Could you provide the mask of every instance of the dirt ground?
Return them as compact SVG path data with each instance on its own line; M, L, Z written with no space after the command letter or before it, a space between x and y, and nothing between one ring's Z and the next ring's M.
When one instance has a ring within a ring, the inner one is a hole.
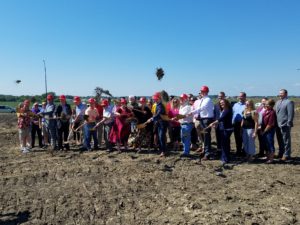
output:
M300 150L299 146L300 134L300 116L298 112L295 119L295 126L292 131L292 160L286 163L265 164L262 160L256 160L253 164L246 163L237 158L232 162L227 169L221 169L219 160L200 162L198 156L193 152L194 157L190 159L179 159L180 152L172 152L169 157L162 159L153 151L145 151L141 153L130 152L119 154L115 152L97 151L80 154L78 151L60 152L51 157L44 150L36 149L31 153L25 155L19 151L15 115L0 114L0 224L101 224L105 225L132 224L228 224L300 224Z

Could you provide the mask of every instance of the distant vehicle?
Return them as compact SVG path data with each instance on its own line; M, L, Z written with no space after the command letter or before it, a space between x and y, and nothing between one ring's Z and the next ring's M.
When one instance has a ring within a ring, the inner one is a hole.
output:
M0 105L0 113L16 113L16 110L13 108L9 106L6 106Z

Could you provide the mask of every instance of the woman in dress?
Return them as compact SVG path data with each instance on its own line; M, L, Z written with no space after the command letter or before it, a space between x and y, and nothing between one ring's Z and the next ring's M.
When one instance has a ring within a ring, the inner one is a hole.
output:
M255 145L255 141L258 125L258 115L255 109L254 104L252 100L247 100L245 104L245 109L243 113L243 116L241 124L242 130L242 134L244 146L244 150L247 156L248 163L252 161L256 151Z
M128 139L130 134L131 129L130 127L130 123L129 119L133 116L132 111L128 109L127 104L127 102L125 98L121 98L120 102L121 106L120 107L116 107L116 110L114 114L115 116L115 121L112 128L110 135L110 140L111 142L116 144L117 146L118 151L121 151L121 145L123 145L125 150L127 150L128 143Z
M18 125L18 129L20 145L22 153L29 153L29 152L31 145L31 131L30 133L31 127L31 117L35 116L33 115L35 114L31 112L29 108L30 102L29 100L25 100L23 104L22 102L18 107L17 109Z

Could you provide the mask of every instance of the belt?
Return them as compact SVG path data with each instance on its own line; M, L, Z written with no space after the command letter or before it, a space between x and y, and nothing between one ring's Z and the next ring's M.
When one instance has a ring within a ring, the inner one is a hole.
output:
M191 123L181 123L181 125L186 125L193 124L193 122L189 122Z

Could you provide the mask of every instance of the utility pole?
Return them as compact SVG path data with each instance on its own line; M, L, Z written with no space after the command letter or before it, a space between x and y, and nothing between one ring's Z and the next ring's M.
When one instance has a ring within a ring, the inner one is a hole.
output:
M46 96L47 98L47 78L46 69L46 65L45 60L43 60L44 66L44 72L45 84Z

